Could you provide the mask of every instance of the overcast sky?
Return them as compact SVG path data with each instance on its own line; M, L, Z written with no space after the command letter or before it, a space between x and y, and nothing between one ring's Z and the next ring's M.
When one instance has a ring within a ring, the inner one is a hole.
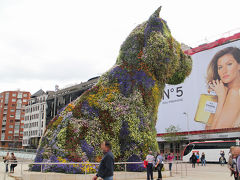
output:
M174 37L178 41L194 47L204 42L210 41L222 36L228 36L228 31L240 32L239 10L240 4L240 0L224 0L220 1L206 0L129 0L90 0L86 1L82 0L0 0L0 92L19 89L33 93L42 88L44 91L49 90L54 90L56 83L62 88L74 84L86 81L90 78L100 75L113 66L116 60L120 46L125 39L134 27L139 24L148 19L151 14L161 5L162 6L161 17L167 21Z

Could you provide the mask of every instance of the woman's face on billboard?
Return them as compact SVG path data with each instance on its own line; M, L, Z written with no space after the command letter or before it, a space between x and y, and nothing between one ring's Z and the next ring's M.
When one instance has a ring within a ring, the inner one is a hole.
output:
M218 74L220 78L223 82L224 83L229 83L233 81L237 78L238 78L240 73L239 74L240 68L240 64L238 64L234 57L230 54L226 54L224 55L218 59L217 63L218 69Z

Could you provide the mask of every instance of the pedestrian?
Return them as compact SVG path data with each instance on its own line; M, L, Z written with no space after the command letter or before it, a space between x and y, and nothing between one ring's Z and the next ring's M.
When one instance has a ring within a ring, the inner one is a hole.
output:
M203 151L201 157L201 161L202 167L204 164L204 167L206 163L205 154Z
M231 175L234 175L234 180L239 180L238 177L239 179L239 175L237 167L237 155L236 154L232 154L232 160L230 169L231 171Z
M191 157L190 158L190 159L192 163L192 168L195 168L195 165L197 161L197 158L194 152Z
M225 156L225 152L224 151L220 151L220 156L219 161L222 167L224 165L226 161Z
M97 174L91 179L93 180L97 180L98 177L100 177L104 180L113 180L114 162L114 156L111 151L111 146L110 142L106 141L105 141L101 144L101 148L104 154L104 156L101 161L99 167Z
M8 162L11 158L9 154L9 152L7 152L7 155L3 157L4 161L4 162L6 165L6 172L8 172Z
M10 159L12 164L10 166L10 173L14 173L14 169L17 165L16 162L17 164L17 159L13 152L11 154L11 158Z
M167 161L168 159L169 166L170 176L172 176L172 166L174 158L173 152L172 154L171 152L169 156L168 154Z
M168 158L169 153L166 152L164 156L165 157L165 161L167 161L167 156Z
M156 180L162 180L162 173L161 173L163 166L163 156L162 152L161 155L158 151L156 159L156 163L155 168L157 169L158 173L158 179Z
M197 160L197 164L199 167L200 157L199 152L196 153Z
M151 177L151 180L153 180L153 170L155 158L152 154L152 151L149 151L149 153L146 157L146 161L148 162L147 167L147 180L150 180Z

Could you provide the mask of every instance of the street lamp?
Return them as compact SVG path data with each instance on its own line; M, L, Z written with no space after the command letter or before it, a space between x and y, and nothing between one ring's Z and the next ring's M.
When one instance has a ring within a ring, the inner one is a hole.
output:
M183 112L184 116L185 114L187 118L187 124L188 136L188 140L190 144L190 142L189 129L189 117L187 112Z

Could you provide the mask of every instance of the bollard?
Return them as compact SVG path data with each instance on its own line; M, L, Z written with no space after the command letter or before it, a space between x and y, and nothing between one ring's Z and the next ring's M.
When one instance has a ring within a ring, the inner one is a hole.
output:
M180 163L181 165L180 164L181 168L181 177L183 177L182 170L182 163Z
M6 180L6 176L7 172L5 170L4 176L4 180Z
M87 171L86 164L84 162L85 166L85 180L86 180Z
M177 173L177 168L178 160L176 163L176 175Z
M185 162L186 173L186 177L187 175L187 164Z
M22 162L21 165L21 178L23 176L22 169Z
M127 169L126 171L127 167L127 164L125 162L125 180L126 178L127 180L126 175Z

